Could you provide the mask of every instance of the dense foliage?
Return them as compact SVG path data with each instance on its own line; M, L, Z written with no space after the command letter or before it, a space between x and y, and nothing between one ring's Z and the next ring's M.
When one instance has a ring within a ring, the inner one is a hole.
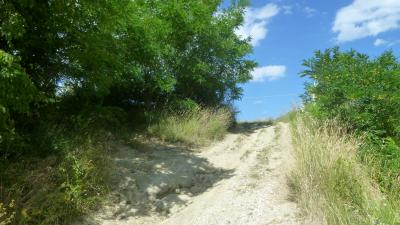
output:
M303 63L307 68L302 75L313 79L307 86L304 98L314 116L325 119L337 118L343 122L352 130L363 136L365 140L360 151L361 158L372 167L371 175L381 184L382 190L392 194L393 198L400 199L400 115L400 65L393 53L389 51L374 59L353 50L345 52L340 51L337 47L323 52L317 51L314 57Z
M189 99L201 105L214 106L230 103L241 96L241 89L237 85L250 79L249 72L256 64L244 57L252 50L247 40L242 40L235 35L234 31L242 21L243 3L233 1L231 8L219 9L220 0L191 1L130 1L126 0L94 1L24 1L2 0L0 5L0 63L1 67L0 80L0 129L4 151L6 141L28 134L38 126L37 121L43 121L47 114L54 114L54 110L62 111L66 116L80 111L88 105L149 108L157 109Z
M220 108L231 105L233 100L240 98L242 90L239 85L250 79L250 71L257 65L246 57L252 50L249 40L240 39L234 32L243 21L243 10L247 1L232 1L229 7L221 7L222 0L197 0L175 1L151 0L102 0L96 1L82 0L46 1L0 0L0 204L0 224L70 224L71 219L92 207L106 190L104 182L107 176L108 160L107 156L108 140L124 134L128 128L142 128L167 121L157 117L171 110L182 111L204 108ZM213 123L219 126L211 128L223 132L227 124Z

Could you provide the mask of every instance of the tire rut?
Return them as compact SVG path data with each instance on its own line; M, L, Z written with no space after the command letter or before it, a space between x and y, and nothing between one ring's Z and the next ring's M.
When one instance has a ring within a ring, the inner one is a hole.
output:
M150 146L144 151L140 151L124 146L119 146L116 158L117 170L114 175L115 182L110 200L98 213L85 218L81 225L155 225L226 225L230 224L241 225L290 224L299 224L297 205L288 200L289 193L286 182L286 176L289 172L293 161L288 125L282 123L276 126L243 128L227 135L224 140L213 145L195 152L173 146Z

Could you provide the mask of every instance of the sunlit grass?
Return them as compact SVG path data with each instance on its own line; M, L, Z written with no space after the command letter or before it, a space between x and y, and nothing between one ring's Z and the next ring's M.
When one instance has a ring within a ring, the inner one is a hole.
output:
M230 124L232 116L231 113L228 109L223 108L219 109L197 109L190 111L164 114L158 122L149 126L148 131L151 135L156 136L166 141L175 142L180 142L192 145L200 145L205 144L213 140L221 139L225 134Z
M390 199L379 191L378 187L368 175L367 169L359 161L357 153L360 144L360 140L354 138L334 121L324 122L319 122L301 114L292 120L293 145L294 144L297 161L297 166L290 178L290 182L293 192L293 197L299 204L308 220L307 224L400 224L398 206L390 203Z

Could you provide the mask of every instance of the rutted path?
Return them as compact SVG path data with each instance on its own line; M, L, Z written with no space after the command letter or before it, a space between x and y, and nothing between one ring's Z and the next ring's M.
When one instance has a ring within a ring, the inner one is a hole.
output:
M287 176L293 163L291 140L288 125L283 122L275 126L263 126L259 124L250 124L244 125L234 133L228 134L224 140L207 148L201 150L197 153L173 146L158 146L154 144L137 150L121 145L115 159L118 167L113 175L113 190L110 200L102 210L79 224L94 225L229 225L300 224L297 205L289 200L289 192L287 184Z

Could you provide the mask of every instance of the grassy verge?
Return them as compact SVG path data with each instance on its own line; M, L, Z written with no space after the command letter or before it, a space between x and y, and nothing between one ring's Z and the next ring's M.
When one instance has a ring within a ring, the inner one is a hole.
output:
M158 137L165 141L174 142L180 142L191 145L200 145L208 143L208 142L222 138L225 134L230 124L232 116L230 111L224 108L218 109L203 109L197 108L193 110L176 113L167 113L162 115L158 122L149 126L147 130L150 135Z
M369 168L360 162L358 154L359 147L361 146L361 141L349 135L346 131L334 122L319 122L307 116L301 115L295 118L292 122L293 143L296 151L297 161L297 167L290 177L290 182L293 192L293 198L298 202L309 221L307 224L399 224L400 220L399 215L400 209L398 205L391 201L390 196L381 193L378 186L369 174Z

